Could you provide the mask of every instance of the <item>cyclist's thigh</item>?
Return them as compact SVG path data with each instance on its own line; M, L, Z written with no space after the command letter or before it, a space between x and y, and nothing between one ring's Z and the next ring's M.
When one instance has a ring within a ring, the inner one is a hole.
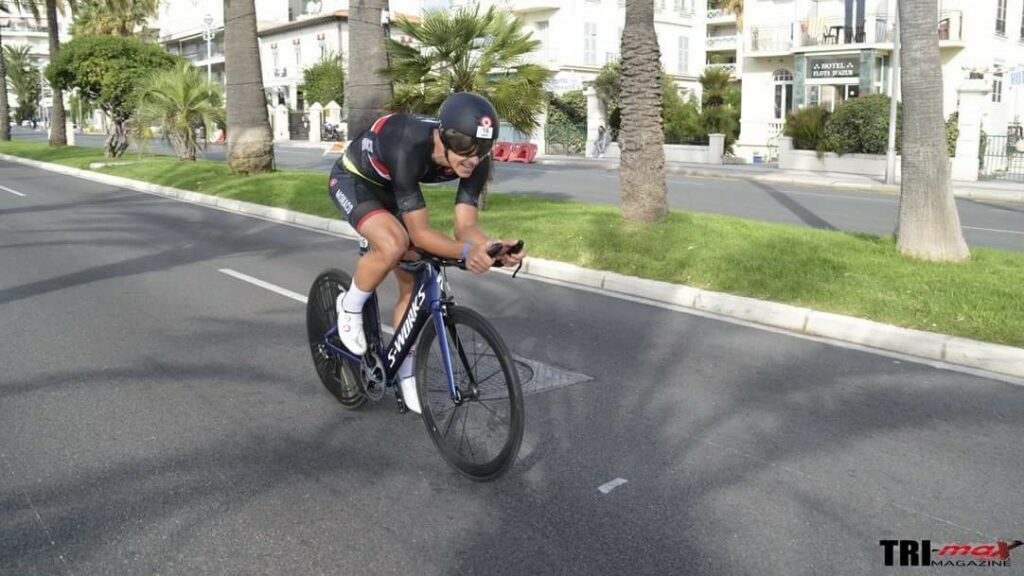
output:
M378 197L385 192L379 189L349 172L341 164L336 164L332 170L329 182L329 194L332 201L340 213L344 215L349 224L358 231L366 220L380 212L391 212Z
M371 209L364 214L355 227L358 233L368 240L371 251L379 251L384 252L396 261L405 253L410 244L407 232L395 216L385 209Z

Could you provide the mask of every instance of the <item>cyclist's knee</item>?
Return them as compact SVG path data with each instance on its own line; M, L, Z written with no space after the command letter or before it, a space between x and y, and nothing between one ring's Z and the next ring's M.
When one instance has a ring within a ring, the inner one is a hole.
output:
M373 247L380 255L393 265L397 265L407 251L409 244L408 235L402 230L387 234L381 238Z

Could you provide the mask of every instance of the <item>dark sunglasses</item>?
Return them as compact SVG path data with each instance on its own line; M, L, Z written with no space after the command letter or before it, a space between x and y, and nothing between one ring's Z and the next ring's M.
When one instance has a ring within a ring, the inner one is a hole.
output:
M446 143L449 149L461 156L469 157L476 156L482 159L489 155L493 146L493 140L481 139L466 135L453 129L447 129L444 133Z

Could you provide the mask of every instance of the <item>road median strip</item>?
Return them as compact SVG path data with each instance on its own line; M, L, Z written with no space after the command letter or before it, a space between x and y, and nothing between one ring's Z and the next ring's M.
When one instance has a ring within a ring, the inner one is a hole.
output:
M996 375L1024 378L1024 349L942 334L899 327L869 320L773 302L587 268L567 263L530 257L525 262L523 272L531 276L549 279L598 291L613 296L625 296L736 319L794 333L840 341L983 371ZM352 239L359 237L346 222L299 212L147 183L136 180L7 155L0 154L1 159L106 184L210 206L237 213L329 232Z

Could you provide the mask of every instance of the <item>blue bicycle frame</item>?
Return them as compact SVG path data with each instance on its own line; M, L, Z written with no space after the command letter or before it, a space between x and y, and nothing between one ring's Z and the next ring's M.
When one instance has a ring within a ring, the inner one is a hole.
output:
M387 386L394 386L399 366L409 353L419 336L428 319L432 319L440 346L442 363L451 398L458 404L461 400L461 394L456 385L451 359L443 311L448 302L441 287L445 277L441 274L439 265L428 258L414 262L401 262L400 267L404 270L415 274L414 292L400 325L395 327L395 332L386 349L386 354L381 354L382 346L378 299L375 291L365 306L363 315L368 341L367 356L373 354L384 362L384 380ZM351 353L347 349L331 344L332 337L336 337L338 328L335 324L325 335L324 347L332 354L343 357L355 365L363 365L364 359Z

